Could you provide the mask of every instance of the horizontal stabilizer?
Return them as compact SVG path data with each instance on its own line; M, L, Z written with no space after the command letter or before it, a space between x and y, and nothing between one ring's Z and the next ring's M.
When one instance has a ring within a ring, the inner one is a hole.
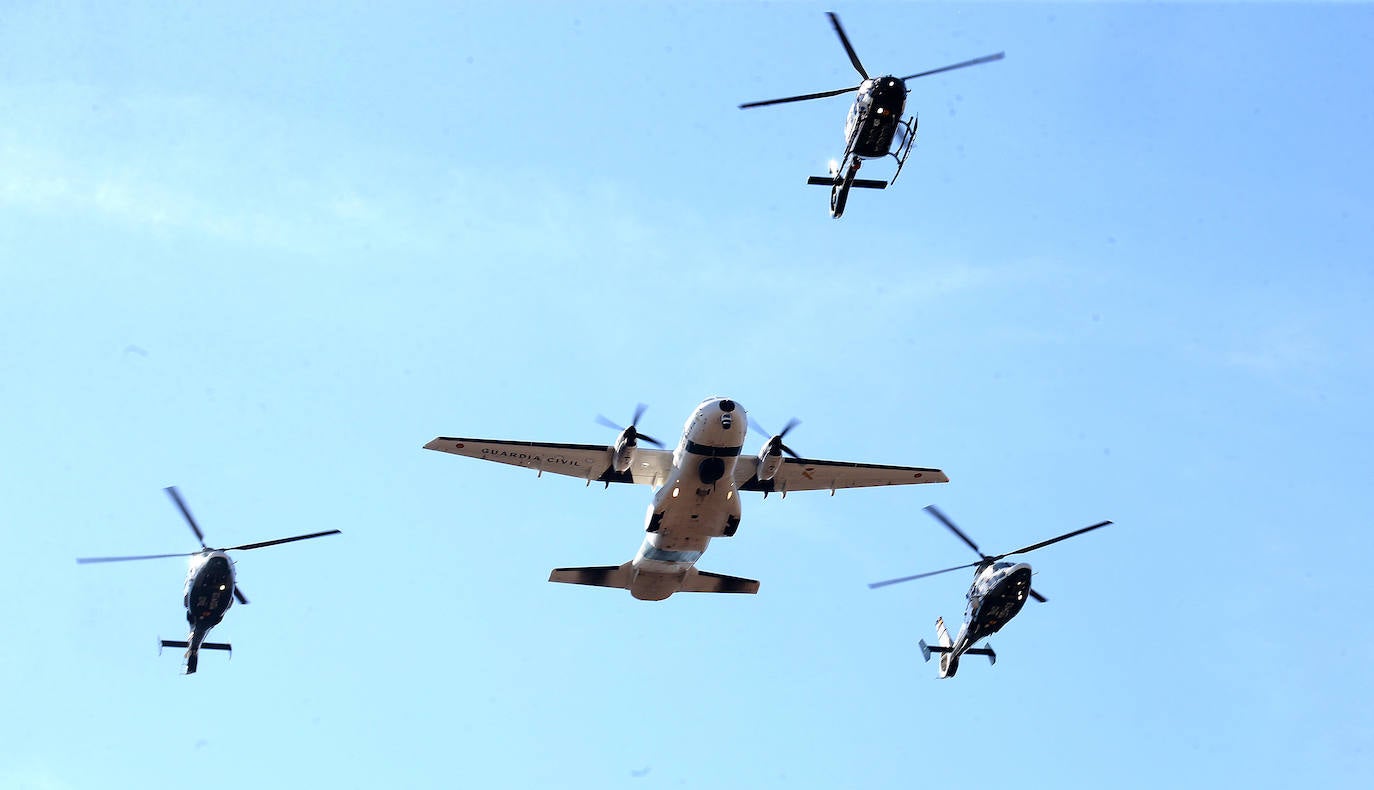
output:
M219 650L232 652L232 646L228 643L217 643L205 642L201 644L201 649Z
M629 562L619 566L597 566L553 569L549 578L550 582L628 589L632 577L632 573Z
M990 645L983 648L973 648L965 651L966 654L975 655L985 655L989 657L990 664L995 665L996 661L996 655Z
M684 592L756 594L759 588L759 582L755 580L696 570L695 569L686 576L680 589Z
M189 643L185 641L164 640L160 640L160 647L178 647L182 648L189 647Z
M886 188L887 182L882 180L864 179L854 179L850 184L850 188L882 189ZM807 185L837 186L835 178L831 176L814 176L807 179Z

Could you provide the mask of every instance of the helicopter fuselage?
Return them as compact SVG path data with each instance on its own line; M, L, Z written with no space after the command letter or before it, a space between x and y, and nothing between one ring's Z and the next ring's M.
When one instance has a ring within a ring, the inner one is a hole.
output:
M979 570L968 593L965 620L948 653L941 655L940 677L953 677L957 671L960 656L974 647L976 643L996 633L1022 609L1030 592L1032 571L1028 563L997 562Z
M208 549L191 557L185 588L184 599L190 631L186 643L163 642L164 646L175 644L186 646L185 668L186 674L195 674L198 664L198 654L203 645L227 650L227 645L205 645L205 641L211 629L220 623L234 600L235 583L233 562L224 551Z
M221 622L234 599L235 578L233 562L224 551L208 550L192 557L189 566L184 595L188 623L196 630L208 630Z
M863 159L884 157L889 154L904 111L907 90L903 81L895 76L885 76L866 80L860 85L856 99L849 112L845 126L846 158L853 156Z

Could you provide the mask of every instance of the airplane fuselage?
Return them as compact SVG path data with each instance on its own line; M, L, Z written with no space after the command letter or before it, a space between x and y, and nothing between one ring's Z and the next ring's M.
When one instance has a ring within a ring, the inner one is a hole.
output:
M631 564L634 574L629 590L636 598L654 600L665 598L678 590L714 537L733 536L741 521L741 510L733 472L743 447L747 428L747 412L731 399L709 399L698 406L685 425L683 435L673 454L673 468L663 484L655 491L646 516L646 537Z

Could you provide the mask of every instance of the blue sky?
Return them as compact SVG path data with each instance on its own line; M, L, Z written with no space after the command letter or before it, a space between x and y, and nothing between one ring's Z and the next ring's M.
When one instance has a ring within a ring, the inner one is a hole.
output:
M818 4L399 6L265 7L13 3L0 27L0 426L7 458L0 484L10 545L0 558L8 637L1 653L0 786L37 789L254 786L885 787L995 773L1052 787L1358 785L1374 772L1370 626L1358 599L1358 562L1370 555L1374 204L1374 7L1366 5L904 4L835 6L868 70L904 74L1004 49L1006 61L916 81L907 106L921 114L919 146L892 190L854 195L842 221L827 217L825 191L803 184L841 152L845 98L741 112L739 102L841 87L855 78ZM613 439L593 415L625 419L642 400L645 432L672 438L698 400L729 394L767 426L803 419L788 443L810 457L940 466L953 481L943 486L746 499L740 534L714 543L700 567L762 580L758 597L681 595L653 604L613 591L547 584L550 567L623 563L637 548L647 490L595 487L420 450L438 434L588 443ZM875 592L865 582L967 561L966 550L919 509L932 501L998 552L1106 518L1116 525L1031 556L1046 596L992 640L1000 659L941 683L915 648L939 614L957 621L967 580L957 574ZM214 633L237 648L187 678L153 640L182 634L180 562L76 567L74 556L191 550L193 539L159 488L178 484L215 546L338 527L341 537L239 555L239 582L251 599Z

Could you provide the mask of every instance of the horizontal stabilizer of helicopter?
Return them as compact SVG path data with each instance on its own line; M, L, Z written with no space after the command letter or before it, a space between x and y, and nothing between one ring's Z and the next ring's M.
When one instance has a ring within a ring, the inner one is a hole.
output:
M996 661L996 655L990 646L983 648L972 648L965 651L965 654L972 655L985 655L989 657L990 664L995 665Z
M950 647L937 645L933 646L929 645L922 639L919 644L923 657L924 661L929 661L932 653L939 654L949 653L953 651Z
M854 179L850 184L851 188L885 189L889 183L883 180L865 179ZM836 186L835 178L831 176L815 176L807 178L807 185Z
M232 653L232 645L227 643L202 642L199 649L206 649L227 651ZM160 647L172 647L185 648L190 646L188 641L170 640L160 640Z

